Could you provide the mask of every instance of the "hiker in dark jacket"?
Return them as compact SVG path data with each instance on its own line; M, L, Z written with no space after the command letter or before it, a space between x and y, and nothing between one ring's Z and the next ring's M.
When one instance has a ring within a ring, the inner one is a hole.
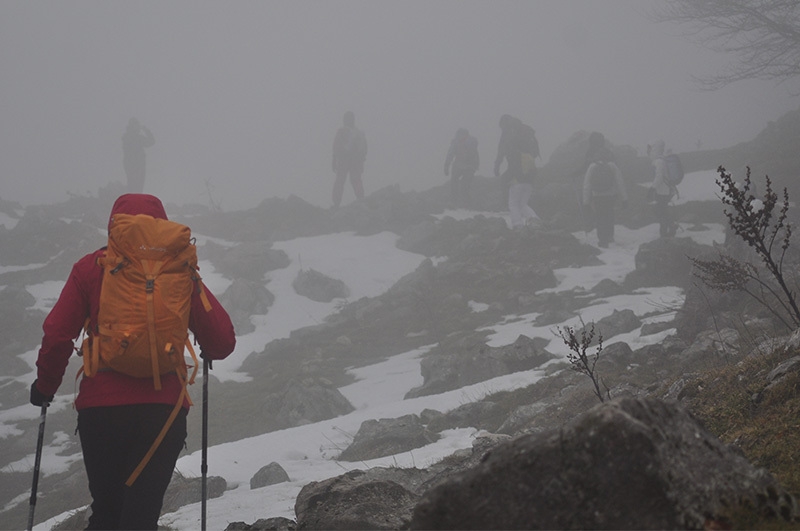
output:
M618 203L625 205L628 199L620 170L614 162L610 150L602 149L595 154L595 161L590 164L585 176L583 186L583 203L593 211L597 231L598 245L604 249L614 241L615 208Z
M343 117L343 126L337 130L334 139L333 147L332 168L336 176L332 194L333 208L338 208L341 203L345 183L349 175L351 184L357 199L364 199L364 192L362 177L367 151L367 145L364 133L355 127L355 119L353 111L347 111Z
M122 137L123 159L123 167L126 175L127 183L127 188L129 193L142 193L144 189L145 178L146 174L146 154L145 149L154 145L155 141L152 132L146 127L142 126L136 118L131 118Z
M161 376L161 390L155 390L153 377L137 378L112 370L101 370L91 377L82 378L74 406L78 413L78 429L92 500L88 529L157 529L164 494L170 482L176 461L184 445L189 404L186 400L163 440L134 483L126 487L126 481L148 451L181 397L184 385L174 371ZM62 381L68 362L75 349L74 341L80 334L88 318L92 329L97 322L104 269L97 261L105 254L103 248L85 256L75 263L60 296L43 323L44 334L37 361L37 378L30 388L30 402L38 407L51 402ZM206 359L223 359L233 351L235 344L234 329L228 314L209 290L204 290L211 309L206 309L198 288L192 291L189 326ZM110 220L117 214L145 214L157 219L168 219L159 198L144 194L126 194L119 197L112 208Z
M470 134L465 128L459 128L452 142L445 159L444 174L450 176L451 192L451 204L454 208L470 206L470 185L479 166L478 140Z
M499 119L499 126L501 130L501 134L497 149L497 153L494 164L494 173L495 177L500 177L505 182L509 183L521 175L521 165L520 150L518 138L518 132L522 122L518 119L510 115L506 114ZM506 168L501 176L500 169L504 161L506 162Z

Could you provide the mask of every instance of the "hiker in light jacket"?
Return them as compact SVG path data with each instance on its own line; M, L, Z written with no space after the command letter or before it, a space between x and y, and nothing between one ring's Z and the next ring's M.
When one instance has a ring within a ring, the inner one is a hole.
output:
M656 217L659 223L660 237L671 237L675 235L677 227L672 218L672 214L669 207L670 202L675 193L675 188L668 183L667 178L667 171L664 159L665 153L665 144L663 140L659 140L648 146L648 156L650 157L654 170L654 177L650 187L655 200L655 209Z
M186 421L189 405L184 399L183 407L153 456L130 488L124 484L158 435L183 392L183 384L175 372L161 376L161 390L155 390L152 377L136 378L111 370L102 370L92 377L82 378L75 404L78 414L78 429L92 500L88 529L157 529L164 494L170 482L176 461L186 439ZM96 327L104 270L97 260L105 254L103 248L85 256L75 263L58 299L42 325L44 333L37 361L37 378L30 388L30 402L38 406L51 402L62 381L69 360L74 351L74 341L80 334L88 317L91 327ZM209 290L204 290L212 310L206 311L197 288L192 292L189 328L205 359L223 359L233 351L235 344L234 328L227 313ZM145 214L158 219L168 219L159 198L144 194L125 194L118 198L111 211L111 220L115 214Z

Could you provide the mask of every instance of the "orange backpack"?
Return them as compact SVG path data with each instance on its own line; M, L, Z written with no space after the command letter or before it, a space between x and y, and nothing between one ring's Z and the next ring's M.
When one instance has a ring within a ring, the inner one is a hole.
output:
M182 392L165 426L148 453L129 479L128 484L132 484L162 440L188 395L186 385L194 382L199 363L190 342L188 327L192 293L196 282L206 311L210 311L211 307L198 274L196 250L189 227L178 223L145 215L115 214L110 225L107 252L97 261L104 270L96 329L90 330L87 322L88 333L82 349L84 376L94 377L98 371L110 369L137 378L152 377L156 391L161 389L161 376L171 372L177 373L183 385ZM188 347L193 361L191 377L184 356L184 346Z

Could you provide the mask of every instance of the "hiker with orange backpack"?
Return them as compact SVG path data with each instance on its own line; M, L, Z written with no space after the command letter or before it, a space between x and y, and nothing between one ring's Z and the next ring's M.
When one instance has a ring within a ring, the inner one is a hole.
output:
M58 300L44 321L42 342L37 361L37 378L31 386L30 402L44 408L60 386L77 337L86 329L86 337L79 353L84 357L84 373L75 403L78 414L78 429L92 500L88 529L157 529L164 496L186 437L186 418L190 402L186 388L198 366L188 335L191 331L204 359L225 359L235 347L235 334L230 318L213 294L204 288L196 266L196 254L188 227L169 221L160 199L146 194L126 194L119 197L112 208L109 224L109 245L76 261ZM193 366L184 362L184 347L194 357Z

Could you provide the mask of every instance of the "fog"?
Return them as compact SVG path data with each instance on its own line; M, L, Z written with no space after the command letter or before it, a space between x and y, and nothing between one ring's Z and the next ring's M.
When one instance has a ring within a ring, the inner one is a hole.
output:
M481 174L489 176L499 136L498 119L504 112L516 115L536 128L544 163L553 150L578 130L600 130L615 144L630 144L643 153L647 142L662 137L674 151L724 147L753 138L766 124L798 105L787 87L766 82L743 82L712 92L699 90L691 77L718 70L731 58L708 51L682 37L680 27L652 23L643 15L653 4L646 0L562 1L336 1L322 2L0 2L0 70L4 82L0 102L0 197L30 204L64 199L70 194L93 194L111 181L123 182L121 137L129 118L135 117L155 134L155 145L147 149L147 191L172 202L219 202L224 210L253 207L266 197L294 194L322 207L330 205L332 140L346 110L352 110L370 145L363 179L367 194L393 183L404 189L425 189L445 182L442 162L457 127L466 127L480 141ZM354 200L348 184L344 203Z

